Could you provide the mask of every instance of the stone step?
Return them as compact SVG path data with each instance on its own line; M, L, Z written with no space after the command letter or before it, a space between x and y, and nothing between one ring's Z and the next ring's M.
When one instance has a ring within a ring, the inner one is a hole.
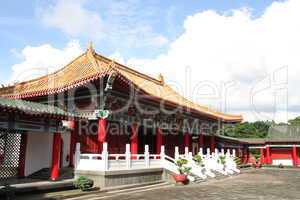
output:
M51 169L49 168L44 168L28 176L28 178L34 179L45 180L49 180L51 175ZM74 170L71 168L61 168L59 171L59 180L68 179L72 179L74 176Z

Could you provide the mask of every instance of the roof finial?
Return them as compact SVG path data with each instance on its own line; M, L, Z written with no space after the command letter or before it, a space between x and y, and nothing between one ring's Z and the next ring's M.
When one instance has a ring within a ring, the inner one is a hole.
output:
M91 41L90 40L88 46L87 51L94 53L93 42Z
M165 83L164 78L162 74L161 73L158 75L158 79L162 84L163 86Z

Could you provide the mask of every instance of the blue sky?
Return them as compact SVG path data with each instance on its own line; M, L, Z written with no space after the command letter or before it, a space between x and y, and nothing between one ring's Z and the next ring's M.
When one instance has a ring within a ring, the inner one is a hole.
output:
M50 72L63 66L86 49L88 42L92 41L97 52L116 60L145 73L155 76L159 73L163 74L168 84L177 89L179 93L197 103L206 105L217 110L243 115L246 120L270 120L283 121L300 115L300 98L298 91L300 68L299 54L300 50L300 0L280 0L276 1L266 0L177 0L47 0L26 1L12 0L2 2L0 9L0 83L7 83L15 80L19 81Z
M64 33L61 29L45 26L41 20L40 13L46 8L57 3L56 1L28 1L11 0L2 2L0 9L0 83L8 81L12 73L11 66L21 61L22 57L15 55L28 45L32 46L36 46L47 43L52 45L57 48L61 48L71 39L79 40L80 44L84 46L89 40L93 40L94 44L98 51L105 55L109 55L116 51L120 52L125 58L133 57L148 58L152 58L165 51L168 47L168 43L159 47L155 46L141 44L136 46L128 44L117 45L120 43L114 43L106 39L97 39L84 35L79 34L75 36ZM113 20L114 26L118 26L124 22L129 26L135 26L135 21L140 21L150 26L154 34L161 35L169 41L175 40L183 31L183 22L189 16L201 11L211 9L221 12L225 12L232 9L237 9L243 7L248 7L253 9L253 16L260 15L266 7L272 2L268 0L261 1L243 0L236 1L236 0L221 1L217 0L190 0L186 1L178 0L168 0L160 1L152 0L150 1L119 1L122 2L136 5L132 9L133 14L123 21L120 19ZM101 0L92 1L88 0L82 5L87 9L97 13L105 20L117 14L109 13L109 7L118 1ZM139 41L139 37L132 43L143 43L143 40ZM131 19L136 17L139 19Z

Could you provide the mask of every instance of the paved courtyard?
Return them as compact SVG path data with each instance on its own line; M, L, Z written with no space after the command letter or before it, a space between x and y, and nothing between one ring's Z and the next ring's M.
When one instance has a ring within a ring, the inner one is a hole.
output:
M245 173L238 176L232 177L222 180L210 182L198 185L194 185L183 187L172 187L159 189L154 191L150 191L127 195L123 195L110 198L117 200L122 199L139 200L143 199L154 200L160 199L173 200L194 200L203 199L207 200L228 199L268 199L272 200L285 199L300 199L300 170L279 170L257 170Z
M106 193L102 193L84 196L77 198L70 198L73 200L81 200L85 199L92 200L102 199L117 200L156 200L160 199L171 200L197 200L201 199L210 200L228 200L235 199L239 200L243 199L250 200L259 199L264 200L295 199L300 200L300 169L262 169L260 170L251 170L237 176L227 178L220 180L214 180L196 185L180 186L173 186L167 185L156 188L146 189L135 191L135 190L119 192Z

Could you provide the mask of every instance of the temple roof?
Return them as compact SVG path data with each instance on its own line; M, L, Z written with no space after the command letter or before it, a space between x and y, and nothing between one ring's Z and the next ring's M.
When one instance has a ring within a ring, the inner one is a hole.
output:
M5 98L0 97L0 111L9 111L20 112L31 115L42 115L60 117L76 117L75 115L67 112L57 107L38 103L22 100L7 99Z
M92 81L114 73L121 78L142 90L149 95L172 104L182 106L187 109L191 109L197 113L216 119L220 119L229 122L238 122L242 121L242 116L225 114L194 103L188 100L179 94L164 82L163 76L161 75L156 79L147 75L134 70L124 65L118 63L110 59L100 55L95 52L91 45L89 45L88 50L61 69L51 74L39 78L24 82L18 83L12 86L0 88L0 96L15 99L20 99L40 96L44 96L61 92L78 87Z

